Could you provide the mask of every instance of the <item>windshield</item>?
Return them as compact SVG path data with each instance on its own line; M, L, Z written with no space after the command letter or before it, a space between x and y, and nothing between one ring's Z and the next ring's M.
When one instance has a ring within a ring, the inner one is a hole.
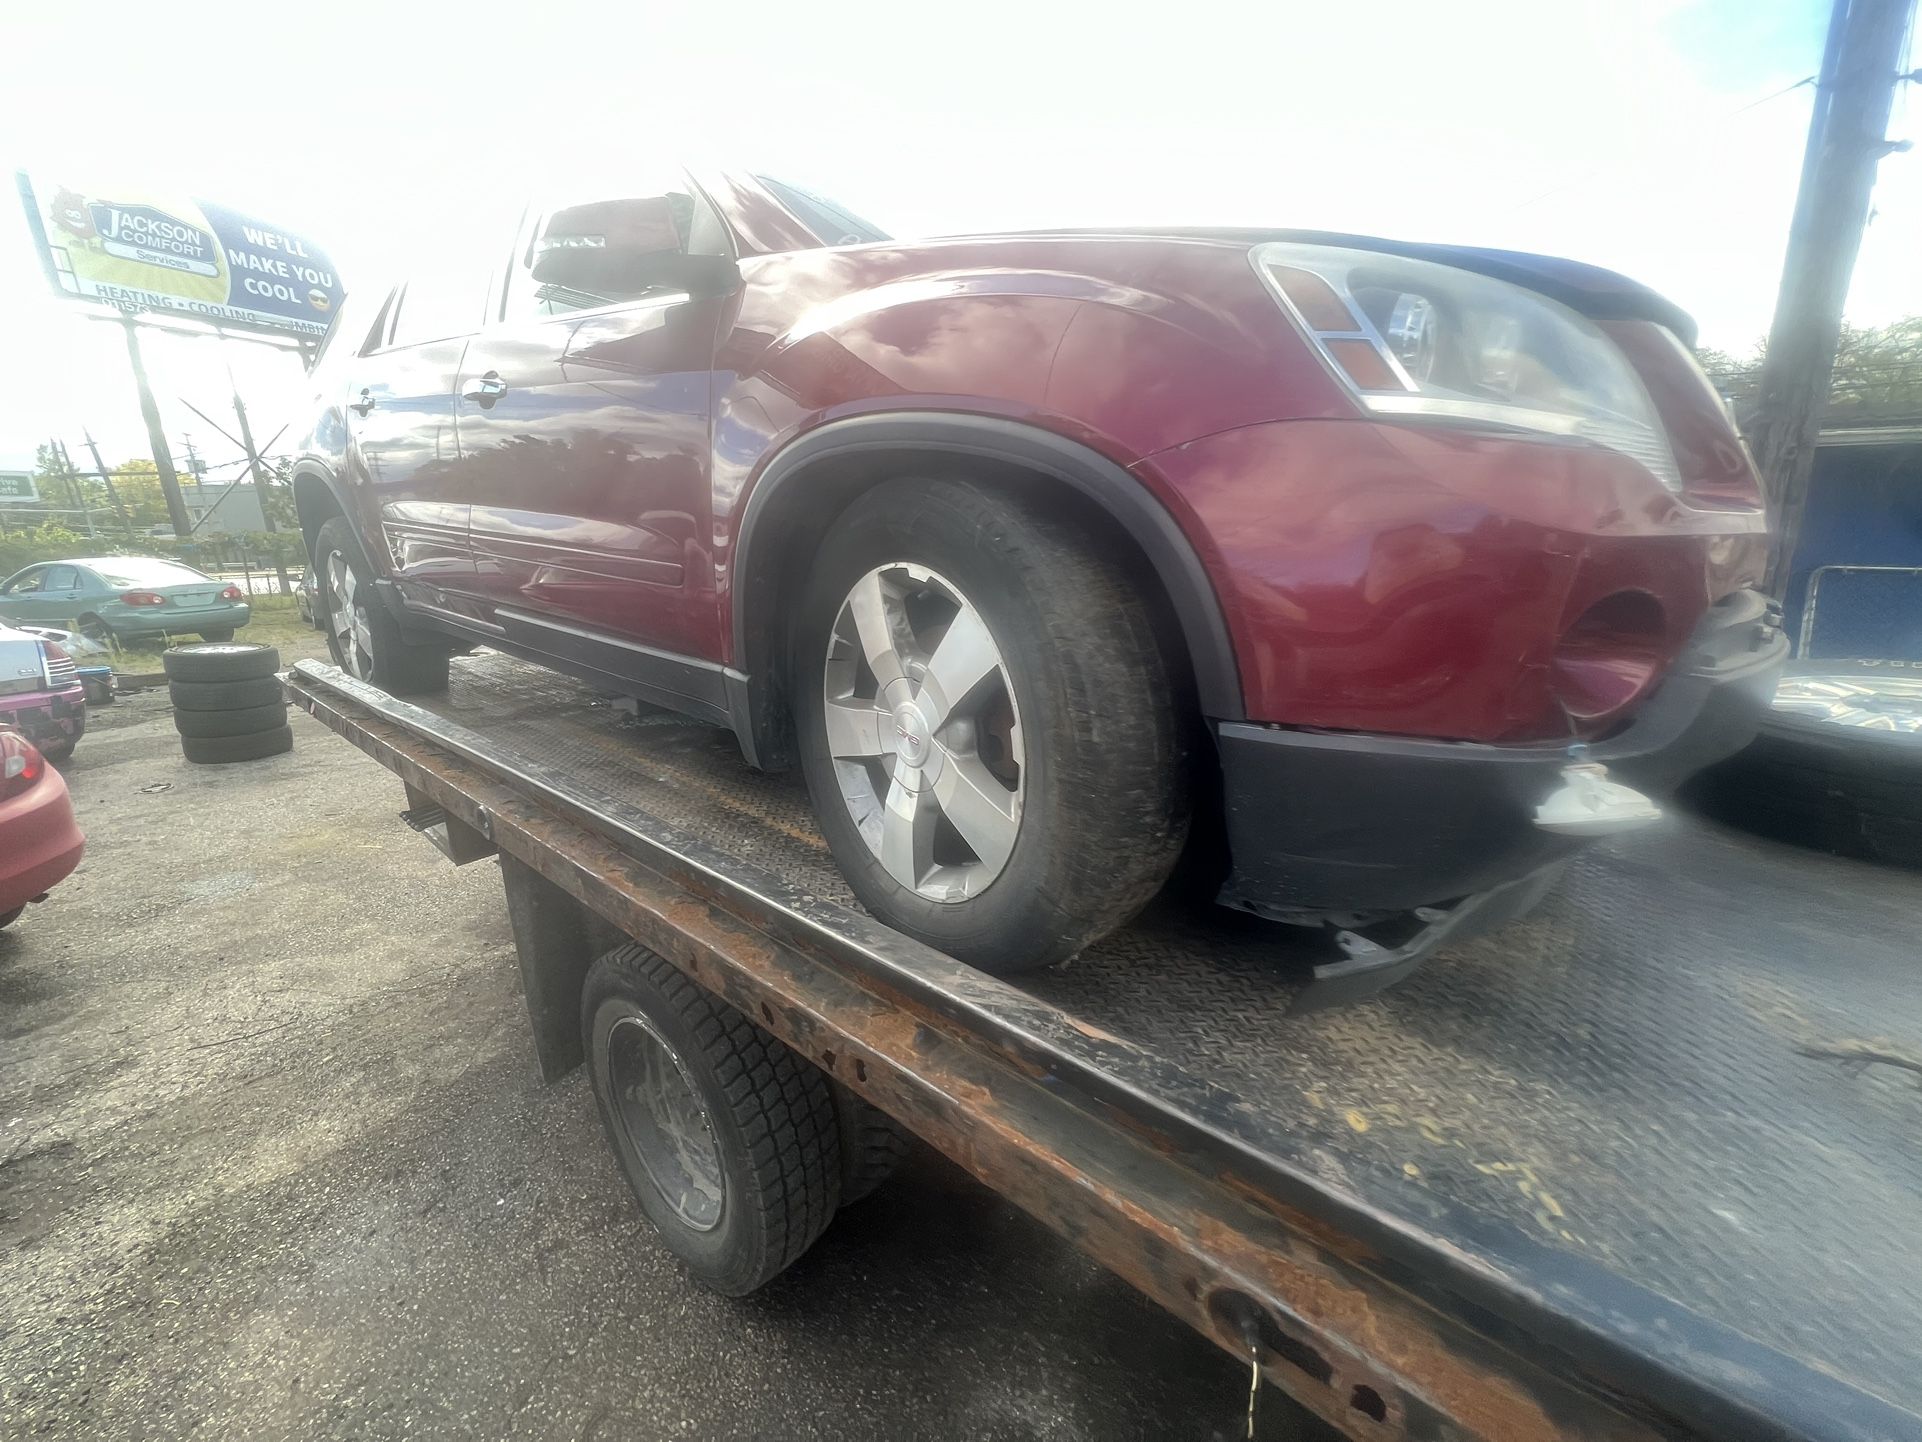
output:
M771 191L827 245L850 245L889 240L893 238L869 222L822 196L792 184L762 175L755 178Z
M176 585L211 580L202 573L179 563L156 558L115 558L110 564L96 565L95 568L110 587Z

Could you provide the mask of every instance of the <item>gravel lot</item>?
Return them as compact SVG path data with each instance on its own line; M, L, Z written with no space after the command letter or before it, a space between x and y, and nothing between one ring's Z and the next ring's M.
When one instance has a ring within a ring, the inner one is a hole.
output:
M583 1076L546 1088L536 1080L498 877L491 862L456 871L398 821L399 783L299 712L295 753L242 767L191 768L179 758L164 693L148 692L99 711L68 773L90 844L82 871L0 937L0 1435L100 1438L451 1437L1240 1438L1246 1373L1034 1224L930 1154L841 1220L801 1264L758 1298L732 1303L697 1290L654 1242L606 1156ZM1301 1436L1269 1390L1261 1435Z

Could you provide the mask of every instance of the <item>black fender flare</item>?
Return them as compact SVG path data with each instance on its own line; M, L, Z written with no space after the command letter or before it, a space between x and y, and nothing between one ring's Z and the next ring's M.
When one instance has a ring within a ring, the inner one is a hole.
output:
M354 521L355 513L347 485L329 467L312 461L295 464L289 479L293 490L298 523L309 548L308 562L311 567L315 559L311 552L311 542L319 524L301 498L314 483L319 483L330 495L339 514L349 519L349 528L363 553L362 559L371 563Z
M1167 593L1187 649L1203 714L1213 719L1240 720L1244 715L1238 665L1221 605L1198 554L1167 509L1126 468L1082 444L1042 428L1005 418L963 413L897 411L832 421L795 438L769 462L749 492L736 534L730 572L734 584L732 642L736 666L750 667L754 598L743 590L754 576L754 549L761 539L759 523L770 510L773 498L824 462L852 459L867 453L908 451L979 458L1038 472L1063 483L1099 507L1139 545Z

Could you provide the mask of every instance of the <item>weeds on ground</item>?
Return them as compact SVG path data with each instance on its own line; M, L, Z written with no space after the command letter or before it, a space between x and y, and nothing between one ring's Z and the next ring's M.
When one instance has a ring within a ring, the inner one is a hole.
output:
M303 619L292 596L257 596L250 599L251 621L236 632L235 641L272 645L279 649L283 664L302 658L326 659L326 637ZM116 645L112 663L118 673L155 672L161 670L161 654L171 645L199 641L198 633L186 633L174 638L148 637Z

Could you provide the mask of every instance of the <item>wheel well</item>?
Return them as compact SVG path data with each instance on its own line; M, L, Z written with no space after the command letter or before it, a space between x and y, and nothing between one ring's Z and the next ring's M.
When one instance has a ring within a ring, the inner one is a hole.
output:
M293 477L293 496L297 517L311 564L313 559L313 550L319 529L330 518L346 514L326 480L313 472L301 472Z
M733 605L745 609L744 652L735 663L751 677L757 694L755 726L760 764L771 769L793 764L794 755L787 626L794 609L781 601L803 586L807 568L837 519L857 497L880 482L905 476L961 479L1003 487L1017 494L1023 503L1070 524L1095 540L1101 555L1120 566L1134 590L1147 601L1176 692L1174 699L1181 716L1200 719L1195 665L1168 588L1142 545L1094 499L1049 472L1014 461L905 448L823 457L785 479L755 519L755 533L766 539L747 556L747 570L737 579Z

